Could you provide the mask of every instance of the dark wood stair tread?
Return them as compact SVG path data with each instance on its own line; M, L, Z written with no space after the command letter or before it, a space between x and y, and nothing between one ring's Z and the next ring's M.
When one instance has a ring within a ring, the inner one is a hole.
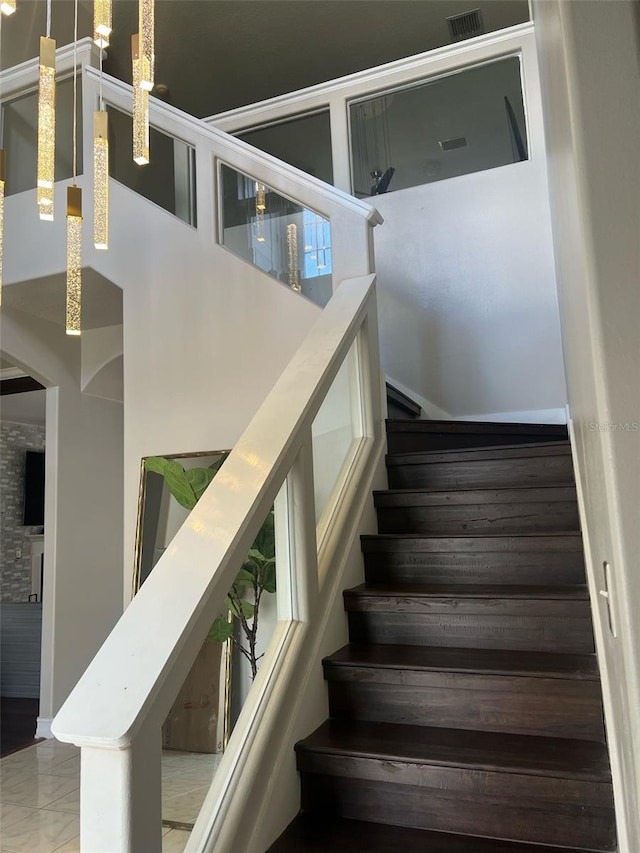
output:
M474 674L501 675L596 681L600 680L596 655L568 654L542 652L436 647L384 644L349 644L323 660L326 669L333 667L359 667L452 672Z
M297 816L285 832L269 849L268 853L321 853L326 850L335 853L353 853L356 849L366 853L388 853L400 849L405 853L567 853L566 848L561 848L519 843L429 831L385 824L345 819L326 815L318 816L311 814L303 813ZM585 850L572 848L572 853L589 853Z
M386 455L386 465L396 465L428 464L493 460L539 456L571 455L571 448L569 440L487 446L459 449L414 451L401 453L390 453Z
M531 486L478 489L423 488L419 489L391 489L374 491L374 502L377 507L428 506L480 504L491 503L549 503L559 501L576 501L576 486L562 486Z
M567 425L559 424L539 424L506 422L435 420L414 420L410 421L387 419L386 424L388 430L396 430L416 432L481 433L498 434L536 434L542 436L558 435L562 439L566 439L568 435Z
M466 584L385 584L375 585L365 583L344 591L345 599L356 597L386 598L395 599L409 597L413 598L496 599L559 600L588 600L589 596L587 587L583 585L556 585L542 586L520 585Z
M475 770L596 782L609 784L611 780L606 746L595 742L558 738L398 724L328 720L307 738L295 745L298 752L349 756L388 762L454 767Z
M361 542L364 550L446 551L498 552L503 551L507 552L537 550L545 551L555 549L582 552L583 548L581 533L576 531L564 531L566 532L509 534L482 533L450 535L407 533L366 534L361 536Z

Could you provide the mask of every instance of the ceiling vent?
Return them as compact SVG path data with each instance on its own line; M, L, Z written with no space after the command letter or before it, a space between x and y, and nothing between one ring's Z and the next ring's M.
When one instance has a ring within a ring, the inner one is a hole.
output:
M449 29L451 39L454 43L460 41L484 34L485 33L481 10L477 9L459 15L446 18Z

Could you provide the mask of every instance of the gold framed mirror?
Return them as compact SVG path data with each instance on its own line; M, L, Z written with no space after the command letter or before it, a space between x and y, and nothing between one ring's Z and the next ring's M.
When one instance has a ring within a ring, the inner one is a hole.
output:
M163 749L202 753L220 753L224 751L229 735L231 684L231 641L221 642L207 638L204 642L190 672L180 690L163 726L162 735ZM167 454L156 457L144 457L141 462L133 587L134 596L149 576L158 560L188 516L191 510L180 503L167 485L166 477L157 470L160 459L177 464L186 473L199 468L200 475L194 498L196 502L207 483L215 474L229 450ZM230 613L220 614L230 619ZM209 472L208 476L202 476L203 472Z

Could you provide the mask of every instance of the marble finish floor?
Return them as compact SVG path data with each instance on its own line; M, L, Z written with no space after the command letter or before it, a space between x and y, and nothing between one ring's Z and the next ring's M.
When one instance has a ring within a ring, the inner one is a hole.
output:
M80 751L76 747L53 740L46 740L0 759L0 853L80 853L79 825L80 793ZM163 821L193 824L200 810L221 756L164 751L162 759ZM163 826L163 853L182 853L190 834L187 830Z

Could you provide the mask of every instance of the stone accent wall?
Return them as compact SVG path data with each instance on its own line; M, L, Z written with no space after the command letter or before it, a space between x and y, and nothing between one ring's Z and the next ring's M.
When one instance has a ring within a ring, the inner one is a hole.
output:
M2 422L0 426L0 601L26 602L31 589L31 545L28 535L40 532L38 527L26 527L22 525L24 498L24 470L26 450L44 450L46 429L42 426ZM16 552L21 552L21 557L16 557Z

